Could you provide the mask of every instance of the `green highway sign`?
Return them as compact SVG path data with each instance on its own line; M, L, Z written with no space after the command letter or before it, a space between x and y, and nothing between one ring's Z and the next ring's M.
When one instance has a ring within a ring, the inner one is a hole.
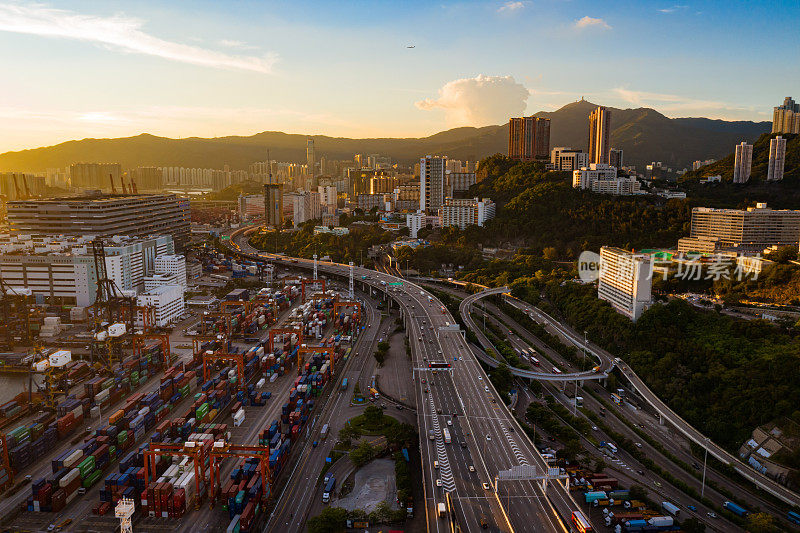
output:
M223 235L221 238L221 240L229 240L230 238L230 236L228 235Z
M403 282L389 282L391 283L387 283L387 285L392 286L402 286L403 284Z

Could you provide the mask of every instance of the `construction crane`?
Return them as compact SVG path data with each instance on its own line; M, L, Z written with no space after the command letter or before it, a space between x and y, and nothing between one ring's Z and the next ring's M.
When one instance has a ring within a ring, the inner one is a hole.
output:
M96 238L92 243L92 250L97 278L97 289L95 301L88 310L93 316L95 337L91 345L93 360L95 355L103 356L110 371L114 361L122 359L122 335L133 332L137 309L134 296L124 296L115 283L107 274L106 257L104 244L101 238Z
M0 347L7 351L12 351L16 344L17 336L23 345L29 345L32 339L30 309L30 301L31 291L27 289L15 289L8 285L0 273Z
M124 176L120 178L123 194L128 194L128 190L125 183L124 178Z
M131 176L130 183L130 187L132 191L133 194L138 194L138 191L135 182Z

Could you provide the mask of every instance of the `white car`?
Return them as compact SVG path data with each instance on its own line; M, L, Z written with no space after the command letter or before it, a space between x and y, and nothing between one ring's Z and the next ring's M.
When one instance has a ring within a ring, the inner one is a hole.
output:
M452 420L448 419L447 421L447 425L450 426L452 426Z
M475 469L473 465L469 465L468 469L469 469L470 472L475 472Z
M442 483L441 484L441 479L438 479L437 477L436 481L436 485L437 487L441 487Z
M486 437L487 441L491 441L491 437L490 435L486 435Z

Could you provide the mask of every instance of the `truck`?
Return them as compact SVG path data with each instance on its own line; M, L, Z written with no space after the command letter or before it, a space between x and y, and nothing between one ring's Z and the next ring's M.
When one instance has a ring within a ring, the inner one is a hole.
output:
M446 508L444 503L443 502L439 502L437 506L437 514L439 518L444 518L446 514Z
M680 508L668 501L664 501L661 505L663 510L675 517L678 517L680 514Z
M348 387L348 380L349 379L345 378L342 380L341 387L340 391L346 391Z
M335 487L336 479L335 477L331 476L328 480L325 485L324 490L322 497L322 503L329 503L331 495Z
M327 438L329 430L329 424L324 424L321 431L320 436L321 439L323 440Z
M728 510L740 517L744 518L748 516L750 512L744 508L734 503L726 500L723 504L723 508Z

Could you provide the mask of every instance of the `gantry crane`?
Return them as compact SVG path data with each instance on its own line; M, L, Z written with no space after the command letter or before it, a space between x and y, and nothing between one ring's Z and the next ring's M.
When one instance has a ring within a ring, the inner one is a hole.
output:
M17 338L24 345L31 345L32 339L30 309L30 294L11 287L5 282L0 273L0 347L6 351L14 350Z

